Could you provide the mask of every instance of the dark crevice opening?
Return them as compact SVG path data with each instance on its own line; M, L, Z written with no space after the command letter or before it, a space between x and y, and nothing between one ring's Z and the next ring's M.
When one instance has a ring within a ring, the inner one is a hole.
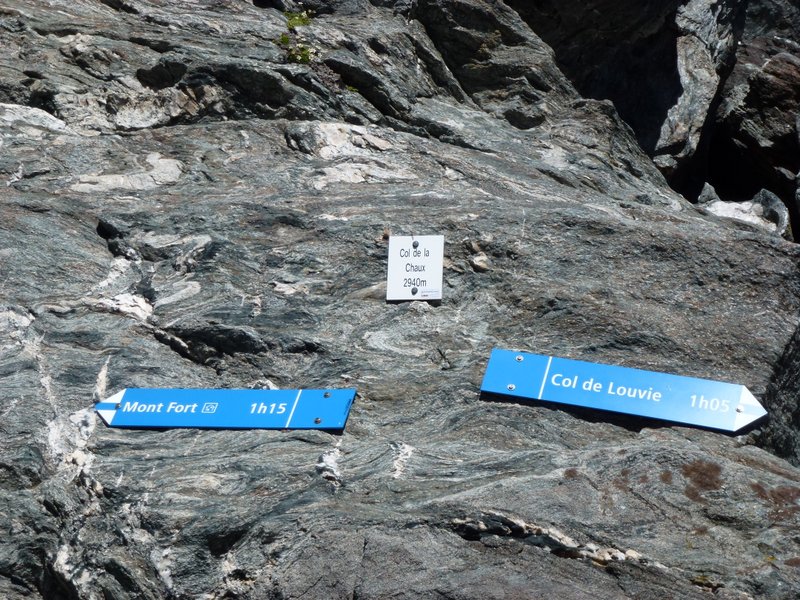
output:
M780 172L798 173L800 169L800 161L794 164L779 164L764 153L749 147L737 138L736 132L732 133L719 126L712 133L707 158L706 180L713 186L719 197L725 200L740 202L750 200L762 190L767 190L777 196L787 206L793 241L800 241L800 211L797 180ZM787 151L784 156L791 156L795 152Z
M507 4L553 49L558 66L583 97L612 100L621 118L630 125L642 149L650 156L671 154L669 148L656 149L662 123L683 92L677 67L677 40L682 35L675 24L678 7L683 3L676 0L666 2L621 0L578 9L552 0L507 0ZM661 169L670 186L690 201L696 202L706 183L712 184L721 200L738 202L752 200L762 189L774 193L787 206L793 239L800 240L800 200L796 199L797 181L784 173L798 173L800 164L776 164L777 152L765 153L740 139L742 131L734 130L718 116L718 108L729 91L725 85L736 65L735 51L726 62L718 66L719 88L707 111L707 116L695 151L691 158L680 161L673 167ZM744 39L746 31L749 1L743 1L730 22L734 39ZM796 136L790 136L784 156L798 155Z
M676 1L666 2L620 0L611 7L612 15L599 10L582 9L576 12L572 7L548 0L506 0L520 16L554 51L557 64L581 95L587 98L612 100L621 118L631 126L641 146L651 157L655 150L661 127L669 111L683 92L676 66L678 30L673 26L678 5Z

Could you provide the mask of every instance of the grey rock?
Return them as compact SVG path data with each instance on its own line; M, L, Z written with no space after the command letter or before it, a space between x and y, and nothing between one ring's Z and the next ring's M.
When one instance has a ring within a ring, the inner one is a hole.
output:
M745 3L738 0L723 2L704 0L691 0L678 8L675 20L679 33L676 41L677 57L677 67L681 92L675 103L668 111L654 149L654 160L666 175L672 175L694 157L700 144L710 112L719 91L722 78L726 75L728 64L732 62L737 43L736 26L744 12Z
M714 191L708 184L699 200L705 210L722 217L727 217L753 224L767 231L774 232L780 236L788 235L789 211L785 204L774 194L766 190L761 190L752 200L743 202L726 202L712 196L707 190Z
M779 197L767 190L762 190L754 197L753 201L761 205L765 219L775 224L776 230L780 235L784 235L788 232L789 218L789 210Z
M0 40L7 51L0 70L0 426L0 594L7 598L498 598L507 597L634 598L788 598L800 588L800 481L796 381L800 287L797 246L752 226L699 212L670 188L611 102L581 98L512 2L326 3L308 25L287 29L283 3L200 1L183 13L168 4L140 0L12 2L0 11ZM478 394L486 360L496 346L742 383L766 404L769 420L738 436L555 406L488 402ZM93 412L93 402L128 387L274 388L353 386L359 393L343 435L311 431L122 430L106 427ZM445 234L445 294L441 304L387 304L383 298L388 234ZM315 51L302 63L301 45Z
M715 202L720 201L720 199L715 190L709 183L705 183L701 192L698 197L697 204L702 205L707 204Z
M501 116L520 129L527 129L543 123L547 115L560 112L559 108L566 102L577 99L577 93L556 67L552 52L516 13L502 3L490 4L473 0L418 0L411 13L423 26L449 68L462 87L479 106L491 114Z
M767 396L776 398L775 408L782 413L778 419L771 419L761 431L760 436L762 442L768 442L770 446L777 449L785 455L797 455L799 451L798 446L798 441L794 433L800 425L800 411L796 402L783 402L792 389L797 389L798 377L798 372L796 356L798 352L798 336L796 333L775 369L775 376L767 391Z

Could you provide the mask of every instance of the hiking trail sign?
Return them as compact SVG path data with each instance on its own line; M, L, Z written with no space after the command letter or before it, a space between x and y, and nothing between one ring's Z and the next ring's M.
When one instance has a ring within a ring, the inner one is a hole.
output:
M669 374L507 350L493 349L480 390L486 393L586 407L716 429L735 432L764 416L768 413L747 388L741 385Z
M272 429L309 429L344 430L356 389L263 390L243 389L178 389L132 388L123 390L96 404L95 409L106 424L111 427L144 428Z

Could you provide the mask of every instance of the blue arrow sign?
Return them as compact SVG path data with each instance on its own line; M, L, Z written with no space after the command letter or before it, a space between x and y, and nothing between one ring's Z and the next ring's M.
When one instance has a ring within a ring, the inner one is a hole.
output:
M605 410L734 432L764 416L768 413L745 386L708 380L520 352L495 349L491 355L481 387L482 392Z
M356 389L306 390L197 389L143 389L126 389L95 405L95 409L106 424L112 427L147 428L276 429L311 429L344 430Z

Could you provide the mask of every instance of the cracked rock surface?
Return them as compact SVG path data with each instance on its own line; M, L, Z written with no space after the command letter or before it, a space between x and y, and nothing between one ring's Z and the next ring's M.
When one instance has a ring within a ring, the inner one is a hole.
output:
M677 195L610 100L583 98L575 76L567 76L521 3L455 0L307 2L316 12L306 23L290 23L301 3L195 0L186 6L145 0L6 1L0 13L0 459L0 597L12 599L301 598L795 598L800 588L800 410L798 406L800 250L769 227L720 216ZM481 400L478 390L489 353L495 346L746 384L770 412L770 418L738 436L593 412ZM340 436L317 431L128 430L107 428L93 412L94 401L131 387L300 388L357 387L348 427ZM444 300L438 305L384 302L389 235L445 235ZM735 53L726 36L736 3L723 3L712 62ZM709 111L713 100L673 105L664 133L675 136L684 111ZM674 144L676 165L702 145L691 129ZM676 5L686 32L704 4ZM780 200L761 194L760 211ZM792 70L786 56L770 64Z

